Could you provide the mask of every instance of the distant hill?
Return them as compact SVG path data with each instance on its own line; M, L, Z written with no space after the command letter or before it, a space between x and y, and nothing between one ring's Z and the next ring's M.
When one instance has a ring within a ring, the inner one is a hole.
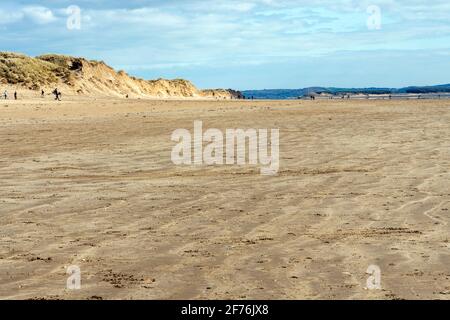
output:
M312 87L300 89L276 89L254 90L247 90L241 92L247 98L253 97L256 99L294 99L314 94L328 94L332 95L351 94L407 94L409 93L414 94L437 93L450 93L450 84L444 84L446 85L427 86L419 87L421 86L414 87L414 86L402 88L346 88L324 87Z
M450 93L450 84L443 84L445 85L427 86L421 86L423 87L417 86L413 86L400 89L397 90L398 93L414 93L418 94L431 93Z
M51 54L35 57L29 57L23 54L0 52L0 84L12 86L16 88L33 90L48 89L52 90L57 87L67 93L86 95L114 96L123 97L127 95L134 97L164 98L166 97L187 98L235 99L241 97L241 93L230 89L198 90L191 82L182 79L168 80L164 79L150 80L145 80L130 76L124 71L116 71L101 61L93 61L82 58Z

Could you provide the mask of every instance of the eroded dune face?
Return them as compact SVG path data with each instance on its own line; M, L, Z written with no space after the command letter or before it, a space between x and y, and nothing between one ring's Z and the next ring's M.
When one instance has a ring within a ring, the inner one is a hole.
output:
M93 61L82 58L51 54L40 56L35 58L20 54L12 53L0 53L0 79L1 83L20 87L32 90L36 90L58 86L70 93L76 94L124 97L123 96L149 98L201 98L224 99L235 99L242 98L242 94L236 91L228 89L198 90L190 81L182 79L168 80L164 79L150 80L144 80L130 76L124 71L116 71L102 61Z

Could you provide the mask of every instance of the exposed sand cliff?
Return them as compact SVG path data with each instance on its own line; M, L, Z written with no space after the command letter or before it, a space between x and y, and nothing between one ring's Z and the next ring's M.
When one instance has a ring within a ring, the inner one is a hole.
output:
M50 54L33 58L22 54L12 53L0 53L0 83L6 85L12 85L22 89L36 90L45 89L52 89L57 85L61 90L74 94L109 96L123 97L127 95L131 97L166 98L198 98L231 99L242 98L242 93L232 90L219 89L213 90L198 90L191 82L182 79L168 80L164 79L152 80L144 80L129 75L123 71L116 71L102 61L93 61L82 58Z

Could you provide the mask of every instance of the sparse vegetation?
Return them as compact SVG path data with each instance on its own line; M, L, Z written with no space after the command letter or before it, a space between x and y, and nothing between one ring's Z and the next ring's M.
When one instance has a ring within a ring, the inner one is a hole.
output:
M66 68L60 65L47 61L41 59L28 57L24 55L13 53L0 53L0 78L2 83L11 84L19 84L27 88L35 90L42 86L58 83L59 79L70 79L70 71Z
M50 54L42 55L35 58L21 54L5 52L0 52L0 83L14 85L33 90L56 85L65 85L74 92L88 94L98 94L110 96L122 96L132 94L137 96L160 97L217 97L230 98L238 96L234 91L219 90L214 94L209 91L198 90L191 82L182 79L168 80L163 79L151 80L145 80L130 76L124 71L117 72L102 61L92 61L81 58L62 55Z

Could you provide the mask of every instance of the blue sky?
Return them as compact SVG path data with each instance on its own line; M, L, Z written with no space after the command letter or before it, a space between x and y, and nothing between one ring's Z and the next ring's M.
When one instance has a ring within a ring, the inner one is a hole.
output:
M262 89L267 88L297 88L311 86L363 87L368 86L394 87L450 83L450 2L446 0L425 1L421 0L315 0L131 0L126 1L108 0L34 0L2 0L0 4L0 50L26 53L33 56L45 53L60 53L102 60L117 69L123 69L131 74L148 79L159 78L187 78L202 88ZM81 8L81 29L67 29L68 9L72 4Z

